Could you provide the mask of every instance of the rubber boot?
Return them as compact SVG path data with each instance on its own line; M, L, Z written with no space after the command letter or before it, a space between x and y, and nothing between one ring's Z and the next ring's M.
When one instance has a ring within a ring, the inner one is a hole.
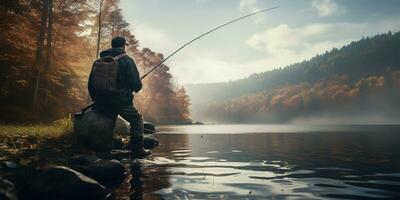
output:
M146 151L143 147L143 137L141 136L131 136L131 142L130 140L131 146L131 154L133 158L144 158L150 155L151 155L151 151L147 150Z

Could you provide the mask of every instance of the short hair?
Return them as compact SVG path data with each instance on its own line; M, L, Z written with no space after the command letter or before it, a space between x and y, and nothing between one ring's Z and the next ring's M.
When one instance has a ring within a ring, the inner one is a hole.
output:
M116 48L123 47L126 45L127 45L126 40L124 37L120 36L118 36L114 37L111 41L111 44L112 48Z

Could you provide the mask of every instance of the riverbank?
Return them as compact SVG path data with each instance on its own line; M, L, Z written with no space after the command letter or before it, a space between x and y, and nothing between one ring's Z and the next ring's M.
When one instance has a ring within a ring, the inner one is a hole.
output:
M42 125L0 125L0 161L11 161L26 165L32 162L39 161L43 157L51 158L55 156L60 156L60 151L63 154L70 150L73 143L72 135L73 127L71 120L68 118L58 120L50 124Z
M78 140L73 132L73 125L71 119L67 118L46 125L0 125L0 199L17 199L40 199L108 199L112 198L114 188L121 184L126 177L127 171L122 163L117 160L126 159L130 159L130 151L125 149L128 146L122 142L129 139L120 135L121 143L114 142L114 150L109 153L96 153L80 145ZM154 148L158 143L150 138L146 138L145 143L145 148Z
M33 187L39 187L41 184L37 181L45 177L38 178L45 168L46 169L52 166L69 166L69 161L72 155L81 153L78 148L74 148L73 129L71 119L67 118L56 121L50 124L43 125L0 125L0 182L1 180L0 196L6 199L27 199L35 193ZM29 183L29 186L24 183Z

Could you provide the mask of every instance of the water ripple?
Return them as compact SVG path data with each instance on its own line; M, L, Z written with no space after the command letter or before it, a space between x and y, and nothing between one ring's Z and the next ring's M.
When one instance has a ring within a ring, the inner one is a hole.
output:
M156 135L162 145L154 151L153 158L146 160L142 160L132 173L132 188L136 191L144 191L144 199L338 199L400 199L400 175L398 165L400 161L400 152L397 147L400 142L398 135L381 133L377 134L346 133L329 134L297 133L295 134L261 134L207 135L203 137L188 134L164 135ZM378 160L392 160L392 162L382 162Z

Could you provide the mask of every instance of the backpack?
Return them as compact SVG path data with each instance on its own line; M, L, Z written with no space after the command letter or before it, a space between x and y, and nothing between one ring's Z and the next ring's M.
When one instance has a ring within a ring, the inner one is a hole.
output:
M105 95L114 94L119 92L117 85L118 67L118 60L127 55L125 53L114 57L108 56L101 58L100 58L94 62L92 69L92 76L94 92L95 95Z

